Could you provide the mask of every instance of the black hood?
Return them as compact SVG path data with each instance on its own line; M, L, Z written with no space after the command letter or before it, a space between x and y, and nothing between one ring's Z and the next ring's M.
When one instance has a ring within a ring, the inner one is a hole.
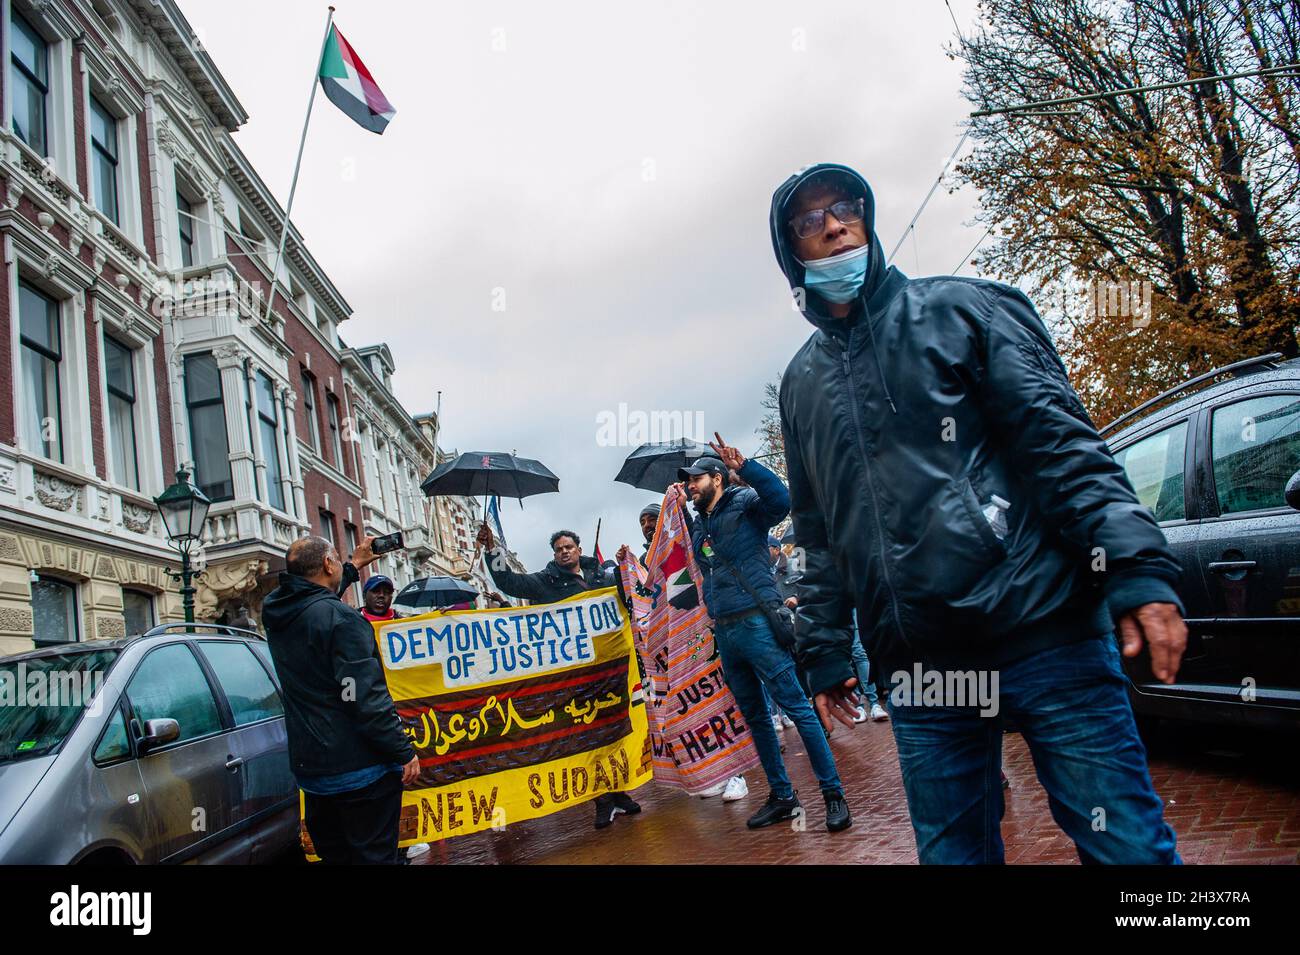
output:
M291 626L307 607L323 599L337 599L336 594L302 577L282 571L279 576L279 586L267 596L263 604L262 619L267 629L282 630Z
M554 559L546 565L544 572L554 577L562 577L562 575L576 576L571 571L561 567ZM601 567L594 557L583 555L579 557L579 568L585 576L586 572L592 569L599 571Z
M886 266L882 247L874 228L875 205L873 192L866 180L850 167L832 163L819 163L797 171L778 187L772 198L770 213L770 230L775 256L792 289L802 288L805 271L789 246L786 205L795 190L813 176L829 172L837 173L864 197L864 222L870 247L868 266L859 301L868 301L894 276L903 277L898 270ZM827 314L825 301L814 293L808 293L802 315L817 328L837 328L843 325L843 320L832 318Z

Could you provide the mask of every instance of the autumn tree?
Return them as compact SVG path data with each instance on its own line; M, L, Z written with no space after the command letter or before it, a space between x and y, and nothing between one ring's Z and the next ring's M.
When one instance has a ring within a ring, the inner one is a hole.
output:
M982 0L979 29L952 50L966 64L964 92L978 112L1053 99L1263 70L1271 73L974 118L969 129L976 146L958 168L958 176L981 190L981 220L990 226L991 241L975 261L985 273L1038 289L1034 299L1052 323L1073 381L1099 424L1196 372L1230 361L1274 351L1289 357L1299 355L1300 282L1300 134L1298 73L1277 70L1300 61L1300 0Z

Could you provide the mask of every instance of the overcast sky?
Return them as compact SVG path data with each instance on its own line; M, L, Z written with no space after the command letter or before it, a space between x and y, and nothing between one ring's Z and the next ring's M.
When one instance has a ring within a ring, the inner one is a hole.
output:
M532 570L550 560L549 531L572 527L590 554L597 518L604 517L600 548L610 557L621 542L641 543L635 515L655 496L611 481L631 447L599 446L596 423L602 410L681 411L748 453L756 451L762 393L813 329L796 312L771 250L766 219L772 192L794 169L816 161L839 161L859 169L874 186L880 240L891 250L956 144L969 106L960 96L960 66L943 52L956 30L943 0L800 3L743 2L639 3L341 2L335 21L398 111L382 137L361 129L318 94L292 216L313 254L355 310L340 332L351 347L387 341L396 359L395 392L412 414L433 410L441 389L444 449L517 451L545 462L561 479L561 493L502 503L507 538ZM180 0L182 8L251 117L235 138L283 205L322 37L327 4L294 0ZM910 275L952 272L984 230L973 223L977 197L968 189L937 193L894 263ZM973 27L975 0L949 0L963 31Z

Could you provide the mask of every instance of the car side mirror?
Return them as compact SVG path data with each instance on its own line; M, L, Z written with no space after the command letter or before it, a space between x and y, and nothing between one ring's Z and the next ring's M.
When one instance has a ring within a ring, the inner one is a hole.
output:
M1297 471L1289 480L1286 485L1284 495L1287 504L1294 509L1300 510L1300 471Z
M181 734L179 724L176 720L168 718L148 720L144 725L143 733L139 741L139 745L142 752L158 747L177 740Z

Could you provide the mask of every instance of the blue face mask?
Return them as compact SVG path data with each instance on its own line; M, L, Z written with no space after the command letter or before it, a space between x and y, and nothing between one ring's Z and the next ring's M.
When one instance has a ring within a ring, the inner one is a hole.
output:
M813 292L829 302L840 304L848 303L856 297L864 282L870 255L871 243L867 243L860 247L838 255L802 263L805 269L804 286L806 291Z

